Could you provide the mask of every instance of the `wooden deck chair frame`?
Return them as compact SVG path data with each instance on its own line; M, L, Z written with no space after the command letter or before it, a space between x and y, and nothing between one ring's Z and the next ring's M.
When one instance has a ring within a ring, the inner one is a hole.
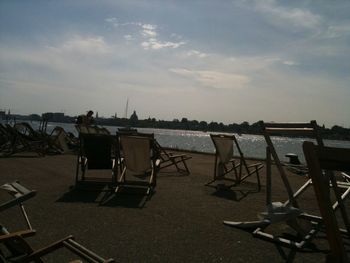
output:
M61 248L66 248L81 258L87 260L87 262L96 263L104 263L115 262L114 259L105 259L75 241L72 235L66 237L60 240L54 242L44 247L34 250L29 244L23 237L20 233L8 233L10 234L0 235L0 243L12 241L17 243L17 246L21 246L24 254L20 256L11 260L11 262L33 262L31 261L39 262L43 262L42 257L53 252L54 251Z
M40 140L33 138L21 133L16 129L8 124L6 124L6 128L7 132L11 138L10 141L9 150L7 155L11 155L16 153L25 152L34 152L38 154L40 156L45 156L45 154L48 144L42 140Z
M270 136L300 136L307 137L315 139L318 145L324 146L323 141L318 132L317 121L313 120L307 123L268 123L261 120L259 123L262 133L269 148L268 152L272 157L287 191L289 200L286 202L291 202L294 207L299 207L297 203L296 199L307 187L311 185L312 182L310 178L298 191L294 193L290 185L288 180L282 163L276 151L273 143ZM267 163L270 167L273 163ZM269 168L268 171L272 171Z
M243 153L235 136L234 135L216 134L209 134L212 140L215 147L215 155L214 172L213 179L205 185L210 185L218 180L227 180L235 183L229 186L230 187L236 186L241 183L249 177L254 174L256 175L258 185L257 188L259 192L261 188L259 170L263 168L263 163L256 163L249 165L247 163ZM219 143L220 139L222 141L227 141L229 147L231 152L227 152L224 156L220 157L220 148ZM233 149L235 145L239 155L238 158L233 156ZM234 178L230 178L226 176L232 173L234 174ZM220 159L225 158L225 161ZM231 164L231 167L227 166Z
M67 152L71 149L69 148L74 148L78 146L79 144L79 140L73 135L68 134L62 127L58 126L56 126L51 132L49 136L50 140L50 144L54 145L62 151Z
M75 127L79 134L81 133L96 134L105 134L110 135L110 134L109 130L104 127L102 127L95 125L94 125L76 124Z
M11 154L12 152L12 145L14 140L13 136L4 125L0 123L0 132L1 140L0 151L2 154L2 156L6 156Z
M63 152L68 152L69 150L69 149L66 138L68 137L65 131L62 127L56 126L52 131L50 135L50 138L51 144L55 145L58 148Z
M111 183L115 184L118 171L118 151L115 149L117 141L115 136L104 134L89 134L79 133L79 139L80 143L79 152L77 156L76 175L76 184L80 181L86 181L86 170L105 170L110 169L112 173L112 179Z
M176 168L179 173L190 174L189 168L188 167L186 161L192 158L192 157L185 154L175 154L171 152L169 152L159 144L159 143L153 136L154 142L155 151L157 152L160 162L158 170L159 169L160 170L164 169L168 167L175 166ZM119 128L117 134L118 135L126 134L128 135L132 135L147 136L147 133L141 133L136 130L138 129L132 128L128 129L124 128Z
M312 178L308 179L297 191L293 192L282 164L271 140L270 136L286 135L291 136L301 136L314 138L320 147L324 147L323 141L319 135L316 121L311 121L308 123L265 123L260 120L260 125L267 144L266 159L267 186L266 201L267 205L272 203L271 196L271 170L272 162L271 157L273 159L286 189L289 199L283 203L283 207L292 206L297 208L299 207L297 199L306 189L312 185ZM280 246L291 248L289 255L285 257L290 259L294 256L296 251L304 248L307 243L311 241L313 237L317 234L322 223L322 217L309 214L303 213L297 218L309 220L313 227L306 233L304 233L303 238L299 241L294 241L269 234L264 230L270 225L266 223L263 227L259 227L253 232L253 236L274 243L281 253ZM339 185L345 190L341 197L344 200L350 192L350 188L348 183L339 182ZM334 204L334 210L340 207L338 202Z
M33 229L23 203L24 202L30 199L36 195L36 191L28 189L22 185L17 181L10 183L6 183L0 186L0 190L8 193L12 198L0 204L0 212L2 212L13 207L18 206L20 209L25 222L27 226L27 228L23 230L19 230L13 233L8 232L6 227L0 223L0 237L4 235L14 234L21 237L29 237L35 235L36 231ZM7 239L3 241L4 245L12 254L19 253L17 244L12 241Z
M138 135L122 133L118 135L119 139L121 154L123 160L121 161L122 165L122 171L117 182L117 186L115 190L116 194L118 192L121 186L126 186L147 187L147 196L153 191L156 186L157 182L157 175L159 168L160 161L156 150L154 146L154 134L146 134L136 133ZM150 178L146 181L138 180L127 180L127 174L130 172L137 173L137 175L146 175ZM139 161L143 161L143 167L139 168L136 159ZM140 152L144 146L144 151L145 152ZM143 156L140 155L143 153Z
M31 230L35 232L32 227L28 216L24 206L23 202L35 196L36 195L36 191L34 190L30 190L25 187L18 182L19 181L15 181L11 183L7 183L0 186L0 190L6 191L6 192L10 194L13 198L7 201L0 204L0 212L1 212L8 209L18 205L25 220L28 230Z
M29 123L25 122L15 123L14 127L21 135L29 141L41 142L43 148L45 152L50 153L61 153L61 151L60 147L56 147L58 146L52 142L52 139L50 135L43 131L38 131L34 130L32 126Z
M1 204L0 205L0 212L18 205L29 229L9 233L5 227L0 224L0 243L4 244L6 247L14 257L9 261L14 262L42 262L41 257L50 253L60 248L64 247L89 262L97 263L95 262L114 262L114 259L105 259L83 246L75 241L73 236L68 236L58 241L52 243L35 251L24 238L32 236L37 232L32 227L28 216L23 204L23 202L35 196L37 191L28 189L16 181L14 182L5 184L0 186L0 190L3 190L9 193L13 198ZM0 261L5 260L0 253Z
M342 171L350 171L350 149L316 146L311 142L303 142L303 148L306 160L309 170L309 174L312 180L314 189L318 203L319 208L325 227L331 253L328 258L327 262L349 262L350 259L346 252L342 238L342 234L339 229L339 225L335 213L335 206L332 202L330 196L330 188L332 188L335 196L339 205L343 221L347 229L347 234L349 239L350 230L349 219L344 204L344 200L341 195L341 189L340 189L333 173L324 173L323 170Z
M181 173L190 174L189 168L188 167L186 161L192 158L192 157L185 154L177 154L168 151L163 147L155 140L155 147L158 149L160 161L160 166L159 168L160 170L168 167L175 166L178 172Z

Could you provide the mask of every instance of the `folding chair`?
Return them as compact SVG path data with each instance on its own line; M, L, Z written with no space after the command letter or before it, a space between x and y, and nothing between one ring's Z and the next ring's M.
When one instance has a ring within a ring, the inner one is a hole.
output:
M157 156L156 151L154 147L154 134L142 135L134 135L120 134L119 136L121 153L122 159L122 171L117 183L117 186L115 192L118 192L121 186L128 186L147 187L147 196L155 188L156 184L157 174L160 161ZM133 178L132 180L127 180L127 175ZM147 177L149 178L147 181Z
M158 151L158 156L160 161L159 170L161 170L168 167L175 166L178 172L181 173L189 174L190 172L187 165L186 161L192 158L192 157L185 154L177 154L168 151L159 144L157 140L153 138L154 140L154 148L157 153ZM137 129L133 128L119 128L117 134L118 135L124 134L128 135L132 135L147 136L147 134L138 132Z
M5 226L0 224L0 244L5 245L1 248L6 248L6 252L0 249L0 262L43 262L42 257L60 248L64 247L68 249L76 255L92 263L101 262L114 262L114 259L105 259L75 241L72 235L66 237L60 240L54 242L44 247L34 250L24 238L32 236L37 232L32 227L27 214L23 205L23 202L35 196L36 191L27 189L17 181L12 183L7 183L1 186L0 189L9 193L13 198L0 204L0 212L1 212L14 206L19 205L28 227L28 229L9 233Z
M299 136L310 137L314 138L320 147L323 147L323 142L321 138L318 134L316 120L309 123L265 123L260 120L260 125L267 144L266 153L266 203L267 211L260 213L261 220L257 221L240 222L230 221L224 221L225 225L241 228L246 228L253 229L253 236L276 244L276 246L282 257L290 261L294 258L296 251L304 249L308 243L310 243L321 227L322 218L318 216L306 213L300 209L297 199L302 193L306 191L308 187L312 185L312 179L308 179L297 191L293 192L282 163L280 160L270 136L278 135ZM271 171L272 163L272 157L273 159L288 195L288 200L284 202L272 202L272 175ZM268 228L277 223L283 223L288 226L296 232L295 238L288 238L267 232ZM341 199L345 199L350 192L350 184L343 182L338 182L344 191ZM290 249L289 253L285 254L281 247L285 247ZM334 210L338 208L339 204L334 204Z
M309 170L309 174L312 180L320 212L322 216L322 220L325 226L328 241L330 248L330 255L328 255L327 262L349 262L350 260L345 248L342 236L342 232L339 228L339 223L335 214L335 206L332 202L330 188L332 188L341 212L341 216L346 227L346 233L349 239L350 230L349 219L345 208L344 201L341 195L342 189L341 190L333 173L326 173L322 170L341 171L350 171L350 149L346 149L340 148L315 146L312 142L303 142L303 148L306 160Z
M187 165L186 161L192 158L192 157L185 154L177 154L168 151L164 148L155 140L155 148L156 146L158 153L159 151L160 165L159 170L172 166L175 166L178 172L181 173L189 174L190 172Z
M90 134L80 133L79 136L80 143L80 147L79 152L77 157L76 174L76 183L80 182L79 181L79 174L81 174L81 181L85 181L87 179L85 175L86 175L87 170L111 170L112 174L112 182L115 184L118 165L118 153L115 148L117 141L115 136L103 134Z
M22 185L17 181L13 182L4 184L0 186L0 190L7 192L12 198L11 199L4 202L0 205L0 212L2 212L17 205L21 208L21 212L24 218L29 231L29 232L33 232L34 235L35 231L36 230L33 230L26 211L24 207L23 202L35 196L36 195L36 191L34 190L30 190L25 187Z
M92 251L83 246L79 243L75 241L72 235L66 237L60 240L53 242L48 245L35 250L31 247L29 243L18 233L10 233L8 234L0 235L0 243L9 242L14 242L21 251L21 253L13 255L8 256L3 260L7 260L9 262L44 262L42 258L58 249L65 247L80 258L87 260L87 262L96 263L104 263L115 262L114 259L107 259L103 258Z
M263 168L263 164L259 163L248 165L241 149L235 136L233 135L213 134L209 134L212 140L215 147L215 155L214 174L213 179L205 185L209 185L218 180L225 180L230 181L234 183L228 187L232 187L239 184L245 180L250 176L254 174L256 175L258 186L258 191L260 191L261 185L260 183L259 170ZM239 154L238 159L234 157L233 153L234 149L234 145L235 145ZM233 174L235 178L228 177Z
M72 149L76 148L79 144L79 140L71 135L68 134L62 127L56 126L52 131L49 136L50 140L50 144L53 145L59 149L63 152L68 152Z
M7 148L6 155L7 156L17 153L24 152L34 152L38 154L40 156L44 156L48 146L47 142L44 140L29 136L13 127L12 127L8 124L6 124L5 128L10 139L9 143Z

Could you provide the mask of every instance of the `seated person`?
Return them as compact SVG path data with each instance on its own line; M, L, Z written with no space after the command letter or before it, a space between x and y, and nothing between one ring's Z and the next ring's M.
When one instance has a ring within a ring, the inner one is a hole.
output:
M94 120L92 116L93 115L93 111L91 110L89 110L86 115L79 115L76 121L76 124L83 125L89 125L93 124Z

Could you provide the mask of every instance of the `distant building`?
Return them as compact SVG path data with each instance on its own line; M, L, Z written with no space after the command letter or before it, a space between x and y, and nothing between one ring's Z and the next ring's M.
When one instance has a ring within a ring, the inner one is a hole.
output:
M6 119L6 111L0 111L0 119Z
M65 117L64 113L58 112L57 113L47 112L48 113L44 113L43 112L42 117L48 119L48 121L57 122L62 122L66 121L66 117Z

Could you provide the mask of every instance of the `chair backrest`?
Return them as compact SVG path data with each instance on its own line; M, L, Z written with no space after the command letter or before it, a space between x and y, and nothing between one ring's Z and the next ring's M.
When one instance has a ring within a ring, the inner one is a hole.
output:
M323 170L332 171L346 171L350 170L350 149L317 146L310 142L303 142L303 148L306 160L309 170L309 174L312 179L313 185L321 214L325 225L327 236L331 251L332 262L349 262L349 259L346 253L335 213L330 196L330 187L328 175L332 175L332 173L324 173ZM336 197L339 192L336 180L332 180L332 189L334 190ZM347 219L347 214L342 214L343 220L345 223ZM337 198L337 202L343 202L342 198Z
M115 137L110 135L102 134L91 134L79 133L80 143L80 148L81 152L80 154L86 157L88 161L88 169L110 169L112 166L112 152L115 141Z
M100 127L99 130L99 134L110 134L110 131L107 129L103 127Z
M270 123L262 121L259 122L260 127L263 135L268 146L268 153L272 155L280 175L288 194L289 199L295 207L299 207L295 199L293 191L289 182L285 171L270 136L286 136L293 137L300 136L312 138L316 139L318 145L323 146L323 142L318 132L318 126L316 121L314 120L307 123ZM267 156L267 160L269 159Z
M226 163L233 158L233 145L235 137L234 135L213 134L210 134L210 136L212 140L215 147L216 153L216 154L219 158L221 163Z
M123 153L124 160L125 164L127 170L140 174L140 173L144 173L151 169L153 164L152 163L152 159L153 159L152 155L153 141L152 135L148 136L131 135L127 135L123 134L124 135L120 135L120 142Z
M75 127L79 134L84 133L84 134L89 133L89 131L86 125L81 124L77 124L76 126L75 124Z

